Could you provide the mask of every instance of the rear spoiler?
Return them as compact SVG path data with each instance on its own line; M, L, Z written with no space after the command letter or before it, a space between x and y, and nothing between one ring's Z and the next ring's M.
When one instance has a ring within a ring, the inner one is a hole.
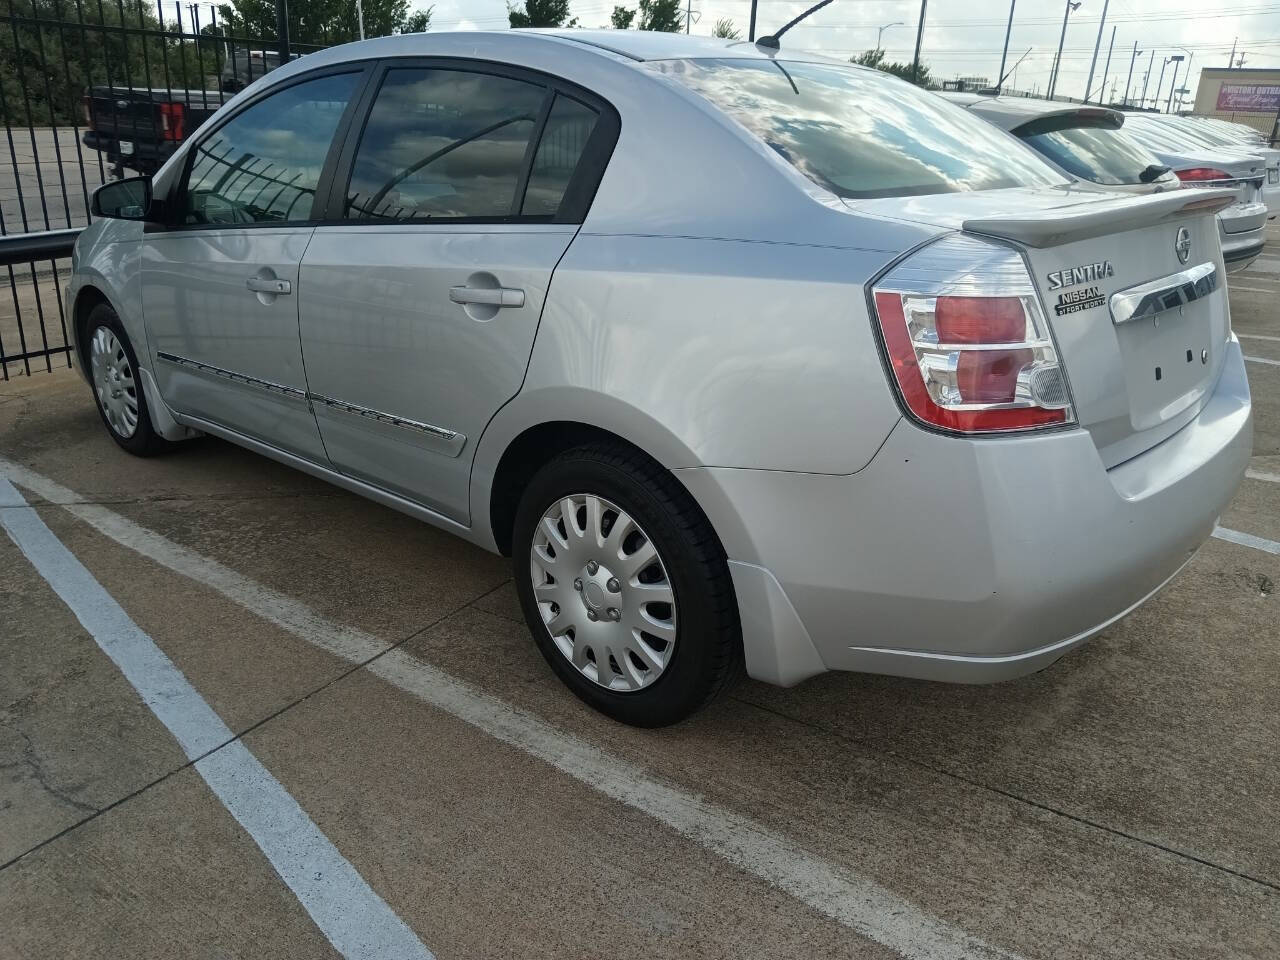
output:
M1232 190L1195 188L1135 197L1117 197L1114 201L1084 204L1069 210L1061 209L1035 214L964 220L962 229L966 232L1011 240L1033 247L1047 247L1130 230L1191 215L1214 214L1236 202L1236 193Z

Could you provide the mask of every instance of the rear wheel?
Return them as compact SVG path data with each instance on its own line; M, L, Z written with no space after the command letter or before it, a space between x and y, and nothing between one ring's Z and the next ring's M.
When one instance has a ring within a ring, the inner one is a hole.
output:
M608 444L569 450L544 467L529 484L518 509L513 549L516 583L525 617L538 645L557 675L585 702L620 721L639 726L661 726L677 722L699 709L741 673L741 638L731 581L723 552L706 519L686 491L660 466L636 452Z
M111 307L105 303L96 305L91 311L85 325L86 334L84 342L88 353L88 369L99 413L113 440L126 451L141 456L153 455L172 448L174 444L161 438L153 429L145 396L138 374L137 358L119 317Z

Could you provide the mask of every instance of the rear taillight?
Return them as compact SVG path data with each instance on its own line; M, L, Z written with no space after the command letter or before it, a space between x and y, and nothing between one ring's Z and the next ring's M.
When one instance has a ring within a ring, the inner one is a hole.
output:
M185 109L183 103L159 103L162 139L173 141L180 141L184 139L184 131Z
M1039 428L1074 422L1067 385L1032 280L1019 254L1008 248L968 236L952 235L910 256L874 285L873 295L877 317L896 386L910 413L926 424L959 433L1004 432Z
M1184 183L1195 185L1203 185L1215 182L1228 181L1233 180L1232 175L1220 169L1208 167L1194 167L1175 171L1177 177Z

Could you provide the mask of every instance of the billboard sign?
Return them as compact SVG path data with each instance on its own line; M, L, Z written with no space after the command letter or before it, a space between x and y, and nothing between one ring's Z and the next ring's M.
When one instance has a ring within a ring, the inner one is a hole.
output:
M1216 109L1220 112L1232 112L1277 113L1280 109L1280 85L1231 84L1223 83L1219 90Z

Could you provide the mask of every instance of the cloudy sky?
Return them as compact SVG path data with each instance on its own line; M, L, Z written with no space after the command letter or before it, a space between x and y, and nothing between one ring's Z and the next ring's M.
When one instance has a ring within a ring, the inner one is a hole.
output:
M1164 59L1177 54L1190 59L1192 97L1201 66L1226 66L1235 41L1237 58L1243 53L1246 67L1280 66L1280 0L1213 0L1197 3L1193 0L1110 0L1093 85L1096 98L1114 26L1115 38L1107 84L1116 83L1116 97L1123 97L1135 41L1139 51L1133 71L1133 98L1138 96L1149 65L1154 61L1147 97L1153 97ZM1007 0L934 0L928 6L921 57L942 80L962 76L997 77L1009 9ZM882 44L890 59L908 61L913 53L920 3L890 0L836 0L786 35L783 45L845 58L875 46L879 25L901 22L885 30ZM1060 36L1064 6L1058 0L1017 0L1007 69L1030 48L1030 52L1007 84L1023 89L1045 90ZM1103 12L1104 0L1087 0L1069 18L1058 93L1082 97ZM435 0L433 29L501 29L507 26L505 0ZM718 17L730 17L746 36L750 0L693 0L693 33L709 34ZM759 0L758 33L778 28L811 4L786 0ZM606 26L615 0L570 0L571 13L586 27ZM1173 81L1173 64L1168 64L1162 87L1166 98ZM1179 64L1179 87L1188 64Z

